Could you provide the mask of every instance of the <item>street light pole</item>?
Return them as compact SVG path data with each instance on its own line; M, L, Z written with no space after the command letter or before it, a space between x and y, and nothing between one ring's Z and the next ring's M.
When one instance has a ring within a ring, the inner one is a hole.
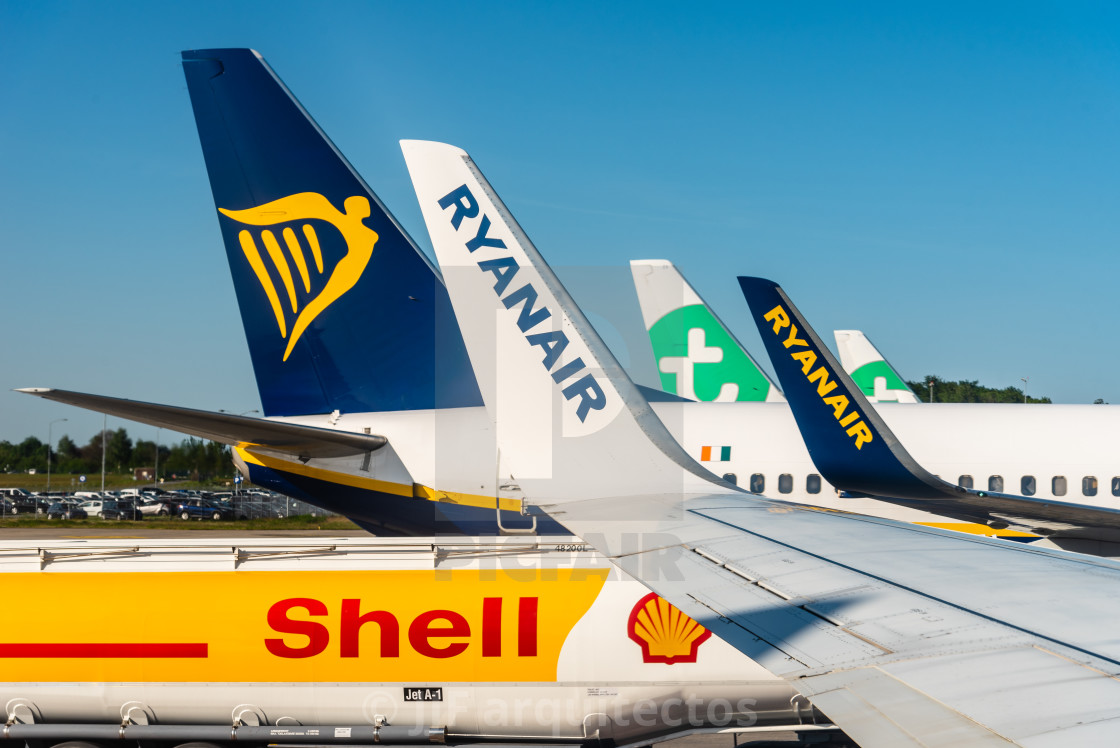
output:
M1024 385L1023 394L1024 398L1023 401L1025 405L1027 402L1027 386L1029 381L1029 377L1022 377L1020 378Z
M101 480L101 492L104 493L105 489L106 462L107 448L107 414L103 414L102 447L102 457Z
M69 421L66 417L49 422L48 427L47 461L47 491L50 492L51 482L51 470L52 436L53 423Z

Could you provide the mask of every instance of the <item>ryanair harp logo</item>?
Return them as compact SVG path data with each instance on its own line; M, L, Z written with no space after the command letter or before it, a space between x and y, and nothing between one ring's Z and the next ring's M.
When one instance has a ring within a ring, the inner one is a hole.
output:
M629 618L627 631L629 638L641 647L643 662L668 664L683 663L696 663L698 647L711 636L711 632L705 628L655 593L650 593L639 600L632 610Z
M253 233L247 229L240 232L238 237L242 250L268 298L282 337L288 340L283 359L287 360L303 332L327 307L346 293L356 284L371 258L379 234L362 223L371 213L370 201L361 195L346 198L342 213L323 195L311 191L288 196L251 208L240 210L218 209L222 214L239 223L254 226L275 226L297 222L309 249L309 257L292 226L285 226L280 233L284 247L271 229L259 231L260 243L282 285L282 294L278 290ZM347 252L330 270L325 268L321 242L310 220L319 220L334 226L346 241ZM293 319L290 334L288 326L289 313Z

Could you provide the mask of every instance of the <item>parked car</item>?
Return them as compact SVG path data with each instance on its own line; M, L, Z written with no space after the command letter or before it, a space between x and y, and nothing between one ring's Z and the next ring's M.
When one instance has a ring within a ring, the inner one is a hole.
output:
M164 517L168 516L172 513L173 509L177 508L177 503L173 504L167 500L162 500L147 496L144 496L139 503L139 509L142 515L147 516L155 516Z
M143 520L143 513L132 499L124 498L117 501L118 508L122 519L131 520Z
M182 520L196 519L227 520L233 520L235 515L233 510L227 507L219 506L198 498L192 498L179 503L176 512Z
M42 514L44 510L33 497L24 498L20 497L18 498L12 498L8 499L8 506L7 513L11 515L17 515Z
M87 512L81 507L68 502L56 501L51 503L46 512L47 519L86 519L88 516Z
M80 505L82 509L86 511L89 516L95 517L101 519L115 519L120 520L125 518L120 509L116 500L108 499L95 499L86 501Z

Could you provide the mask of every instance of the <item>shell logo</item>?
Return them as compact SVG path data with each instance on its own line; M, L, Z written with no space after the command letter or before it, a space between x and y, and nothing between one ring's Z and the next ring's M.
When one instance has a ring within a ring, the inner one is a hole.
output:
M630 639L642 648L643 662L668 664L683 663L696 663L698 647L711 636L711 632L653 592L639 600L632 610L629 618L627 631Z

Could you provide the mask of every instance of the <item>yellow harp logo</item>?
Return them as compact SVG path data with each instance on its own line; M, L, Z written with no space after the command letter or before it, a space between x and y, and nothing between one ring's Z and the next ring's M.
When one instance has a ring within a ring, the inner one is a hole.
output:
M249 230L239 232L240 245L271 305L282 337L289 340L282 360L287 360L300 336L319 314L353 287L368 264L379 235L361 222L372 213L368 199L359 195L346 198L343 212L338 211L324 195L306 191L243 210L218 209L223 214L240 223L253 226L270 226L297 221L320 220L337 227L347 245L347 252L329 273L317 294L312 294L313 284L309 260L292 227L284 227L281 233L286 254L272 229L260 231L260 241L282 283L285 296L283 302L269 272L256 240ZM303 223L300 228L308 245L317 280L325 274L324 261L318 236L310 223ZM289 336L287 318L287 307L295 318ZM293 265L302 286L302 293L298 293Z

